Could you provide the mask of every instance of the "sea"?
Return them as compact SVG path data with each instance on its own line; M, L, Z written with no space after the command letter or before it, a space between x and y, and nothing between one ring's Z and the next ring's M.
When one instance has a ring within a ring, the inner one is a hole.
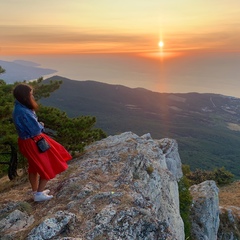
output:
M86 54L64 55L29 55L7 56L1 56L0 60L8 61L21 60L30 61L36 63L39 68L49 68L57 71L53 74L42 76L45 78L56 75L79 81L92 80L117 85L123 85L132 88L144 88L155 92L180 93L196 92L201 93L215 93L240 98L240 53L236 52L224 53L208 52L210 53L180 54L175 57L148 57L142 54Z

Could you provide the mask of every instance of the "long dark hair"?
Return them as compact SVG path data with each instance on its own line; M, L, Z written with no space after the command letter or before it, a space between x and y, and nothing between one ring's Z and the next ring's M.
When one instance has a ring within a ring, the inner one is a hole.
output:
M26 106L28 108L33 110L37 110L38 106L37 102L34 99L31 93L32 89L33 91L32 87L26 84L20 83L22 84L19 84L14 88L13 93L14 97L22 104Z

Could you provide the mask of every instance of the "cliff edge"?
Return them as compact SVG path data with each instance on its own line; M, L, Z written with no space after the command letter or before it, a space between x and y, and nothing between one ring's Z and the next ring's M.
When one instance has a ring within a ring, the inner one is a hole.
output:
M176 141L171 139L153 140L149 134L140 137L130 131L116 136L110 136L87 147L84 154L69 163L69 169L50 182L48 186L55 197L48 202L38 203L33 202L32 197L26 192L30 190L27 182L22 188L21 196L15 194L14 188L7 192L2 193L0 211L0 231L1 239L101 239L171 239L184 240L184 226L179 211L178 180L182 175L181 164Z

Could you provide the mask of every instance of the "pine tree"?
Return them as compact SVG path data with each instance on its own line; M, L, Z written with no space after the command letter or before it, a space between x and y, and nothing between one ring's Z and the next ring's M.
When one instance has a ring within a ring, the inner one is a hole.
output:
M96 122L96 118L89 116L82 116L74 118L68 118L65 112L59 110L55 108L43 106L41 105L38 113L39 121L43 122L47 133L51 135L55 139L66 147L70 151L75 151L82 152L85 146L95 141L106 137L106 134L100 129L93 129Z
M51 135L54 139L64 145L67 149L73 153L74 151L82 152L85 146L95 141L106 137L106 134L100 129L95 129L94 126L97 118L88 116L81 116L74 118L69 118L66 113L56 108L44 106L40 104L37 113L40 122L44 122L47 133ZM17 150L17 141L18 137L12 119L12 113L14 105L14 100L12 92L14 88L19 82L12 84L6 84L5 80L0 80L0 152L4 151L7 144L12 144ZM52 81L49 83L44 83L42 77L34 81L27 83L32 86L34 90L34 96L37 102L40 98L48 97L53 92L59 88L62 82L60 81ZM6 72L0 65L0 74ZM3 167L0 164L0 172Z

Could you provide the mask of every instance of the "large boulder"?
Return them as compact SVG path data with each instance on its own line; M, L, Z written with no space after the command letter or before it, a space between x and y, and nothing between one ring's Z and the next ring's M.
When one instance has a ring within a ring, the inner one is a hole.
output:
M219 190L216 185L215 181L206 181L196 185L190 186L190 190L193 200L190 217L192 225L191 233L194 240L217 240L217 236L219 225L219 201L218 194Z

